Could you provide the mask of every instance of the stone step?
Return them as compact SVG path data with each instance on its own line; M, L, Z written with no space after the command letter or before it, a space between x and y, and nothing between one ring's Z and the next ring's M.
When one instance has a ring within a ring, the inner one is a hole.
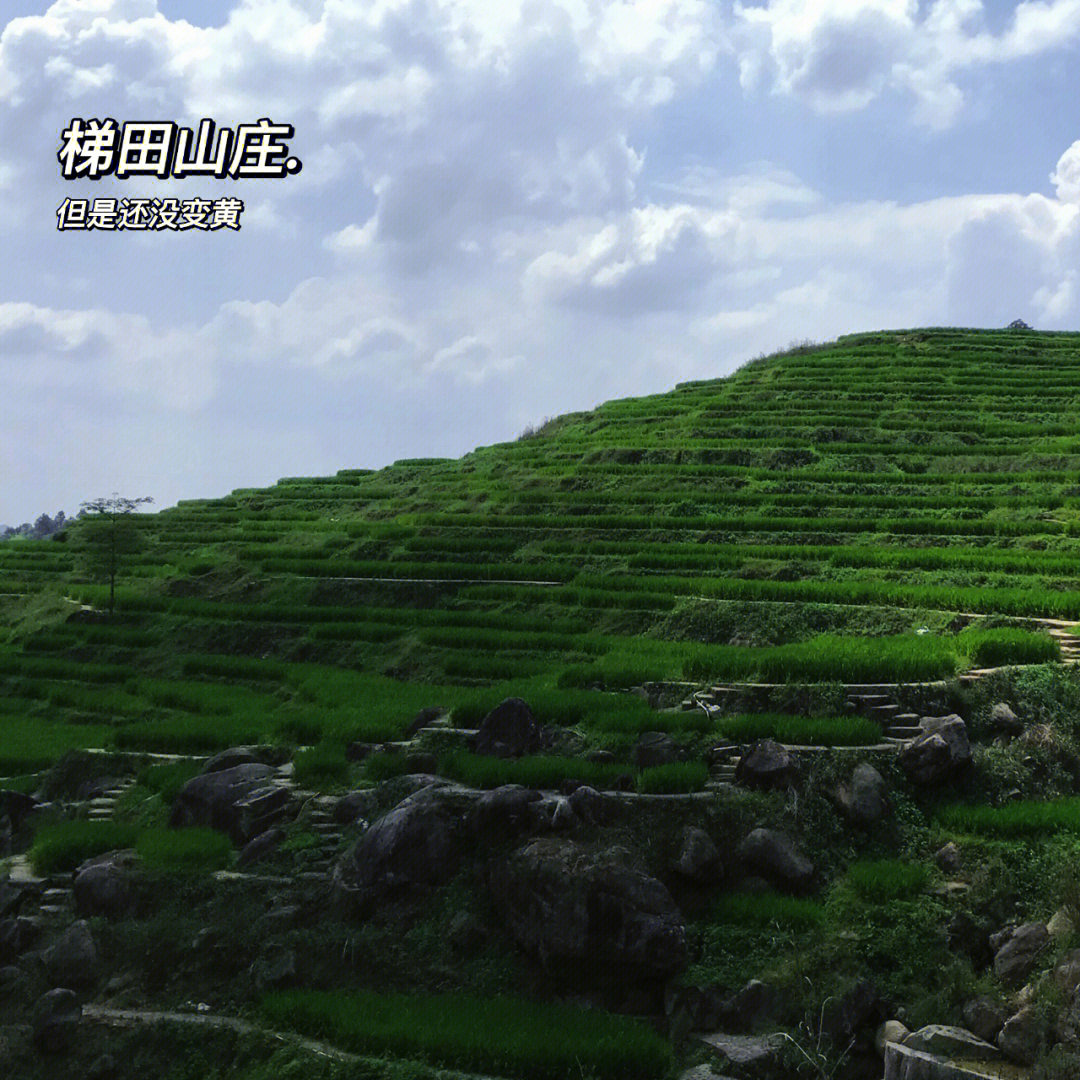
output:
M908 724L917 724L920 717L918 713L910 712L903 712L894 716L894 722Z
M894 724L887 728L885 733L887 737L906 740L916 738L923 734L924 730L920 727L916 725L898 725Z
M72 900L72 890L68 887L49 887L44 890L41 895L41 899L42 903L54 903Z
M884 705L877 705L864 709L864 715L869 719L881 722L886 722L892 720L900 711L900 706L893 704L886 704Z

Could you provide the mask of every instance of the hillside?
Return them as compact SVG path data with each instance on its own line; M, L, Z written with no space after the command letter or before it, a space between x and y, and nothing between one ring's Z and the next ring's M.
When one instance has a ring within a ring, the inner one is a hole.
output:
M502 1076L663 1076L705 1060L734 1075L881 1076L873 1035L884 1020L962 1025L994 1044L987 1052L1042 1077L1078 1075L1080 973L1058 976L1080 920L1080 693L1073 628L1080 620L1080 334L935 329L855 335L757 360L730 376L572 414L457 460L427 459L276 484L130 518L113 614L84 521L48 539L0 542L0 812L12 879L0 890L0 1004L12 1025L30 1021L25 1002L71 981L69 935L91 934L95 973L74 989L87 1005L169 1011L194 1000L367 1057L311 1065L329 1076L394 1076L396 1058ZM208 1057L183 1034L113 1033L84 1019L77 1035L8 1038L15 1076L82 1075L95 1054L125 1058L109 1076L181 1061L170 1076L205 1075ZM215 1029L219 1058L250 1080L282 1070L281 1054L230 1028ZM83 859L133 847L106 872L123 900L71 885ZM756 1074L697 1037L722 1031L766 1046ZM225 750L239 788L200 795L209 757ZM551 931L577 917L557 899L562 888L590 912L575 944ZM499 1038L462 1038L507 994ZM568 1032L564 1054L543 1034L555 1026Z

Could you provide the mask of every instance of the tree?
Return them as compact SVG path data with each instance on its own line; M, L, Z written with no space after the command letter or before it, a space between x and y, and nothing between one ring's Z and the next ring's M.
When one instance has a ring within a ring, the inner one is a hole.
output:
M81 503L80 513L79 547L91 572L109 582L109 615L114 613L116 581L123 557L140 550L142 535L131 517L140 505L152 503L151 497L129 498L114 493L109 497L103 497Z

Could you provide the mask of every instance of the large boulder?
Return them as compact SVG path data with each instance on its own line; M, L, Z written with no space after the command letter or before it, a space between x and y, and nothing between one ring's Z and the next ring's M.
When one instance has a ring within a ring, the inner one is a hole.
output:
M754 743L747 752L741 756L735 770L735 779L737 783L750 787L762 789L785 788L797 778L797 765L791 753L774 740L766 739Z
M993 1043L1009 1015L1009 1007L988 997L983 996L971 999L963 1005L962 1016L968 1029L984 1042Z
M73 1042L82 1017L82 1007L73 991L66 988L58 988L49 991L36 1000L31 1010L32 1036L34 1045L44 1053L57 1053L68 1049Z
M92 859L82 864L75 874L73 882L73 891L75 911L79 916L88 917L96 916L119 917L129 913L133 903L132 870L138 859L133 851L115 851Z
M99 957L97 948L88 924L85 919L79 919L70 924L57 940L45 953L44 958L48 972L54 982L69 987L80 988L91 987L96 983L99 973Z
M971 762L971 750L964 721L958 715L952 714L944 717L924 717L919 723L924 732L904 747L899 756L900 764L911 781L922 786L932 786L950 778Z
M593 971L642 979L665 979L681 970L686 964L685 928L678 910L666 887L654 877L630 864L628 854L620 848L596 853L573 841L559 837L530 840L504 863L496 864L488 874L492 901L516 942L554 972L571 965L579 972Z
M169 824L174 827L198 826L211 827L227 833L238 844L243 844L265 830L283 815L291 801L288 789L273 782L277 772L273 767L258 763L245 763L195 777L181 787L173 806Z
M989 725L992 731L1002 734L1013 736L1021 734L1024 729L1024 724L1007 703L999 702L992 707L989 719Z
M839 787L836 794L836 802L843 814L854 824L865 827L874 824L886 814L889 808L889 803L886 784L880 773L869 763L859 763L853 772L850 783Z
M997 1037L997 1042L1002 1051L1011 1061L1024 1066L1031 1066L1038 1055L1047 1032L1046 1025L1036 1009L1029 1006L1022 1008L1006 1021Z
M640 769L673 763L680 760L680 751L678 746L668 733L654 731L641 733L634 749L634 758L636 766Z
M966 1029L953 1026L935 1024L926 1026L913 1032L904 1039L904 1045L912 1049L948 1059L961 1059L973 1061L989 1061L1001 1058L997 1048Z
M542 800L541 792L518 785L505 785L486 792L477 799L470 816L471 828L482 843L501 843L517 839L533 830L538 822L537 804Z
M786 834L766 828L756 828L738 845L737 855L753 873L759 875L775 886L790 892L801 893L809 891L813 884L815 871L814 864L800 852L794 843Z
M723 875L723 868L719 851L710 836L698 826L688 826L683 830L680 852L672 867L682 876L695 884L707 885L716 883Z
M363 834L357 842L338 862L333 873L334 890L362 913L370 909L370 905L387 897L419 893L448 881L457 871L467 840L463 810L444 789L430 786L404 799Z
M1044 923L1032 922L1017 927L997 950L993 962L995 975L1007 985L1016 986L1024 982L1034 969L1038 958L1050 941L1049 934Z
M543 741L542 730L527 703L519 698L507 698L484 717L477 733L471 741L471 748L475 753L504 758L514 758L534 753L541 749Z

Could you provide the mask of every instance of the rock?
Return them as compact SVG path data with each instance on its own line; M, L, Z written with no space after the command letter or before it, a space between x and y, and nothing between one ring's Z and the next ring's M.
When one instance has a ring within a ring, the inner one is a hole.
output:
M846 817L855 824L865 826L873 824L879 820L887 813L889 806L886 784L879 772L869 763L860 763L854 770L850 785L839 787L836 796L837 804Z
M105 1053L100 1055L91 1062L87 1069L86 1080L110 1080L119 1072L119 1064L117 1060L112 1054Z
M1051 977L1055 985L1064 995L1071 995L1080 983L1080 949L1073 949L1061 957L1051 973Z
M295 950L281 946L270 946L258 956L252 965L251 972L255 985L261 989L276 989L295 984L297 975L297 960Z
M783 746L771 739L765 739L754 743L748 751L741 756L735 770L735 781L748 787L762 789L785 788L797 778L797 768L794 758Z
M514 758L534 753L541 749L543 741L541 729L527 703L519 698L507 698L486 715L471 743L472 752L503 758Z
M884 1056L886 1043L903 1043L909 1032L908 1028L900 1021L896 1019L891 1019L881 1024L875 1033L874 1046L879 1055Z
M634 750L634 762L639 769L672 763L680 760L679 748L670 735L662 732L651 731L642 733L639 737Z
M990 713L989 724L991 731L1012 736L1018 735L1024 730L1024 725L1007 703L999 702L993 706Z
M5 963L15 959L32 946L40 934L40 928L34 920L26 917L10 917L0 920L0 963Z
M966 1002L963 1007L962 1016L967 1028L980 1039L988 1043L994 1043L1010 1011L1007 1006L986 997L977 997Z
M869 980L859 979L842 997L830 999L821 1010L821 1028L839 1050L844 1050L849 1046L861 1030L878 1021L881 1003L876 987Z
M27 973L17 966L8 964L0 967L0 997L23 997L28 980Z
M608 750L599 749L590 751L585 754L585 759L595 763L610 764L616 762L616 757L614 753Z
M226 749L208 759L203 766L202 773L207 774L233 768L240 765L261 763L257 748L249 746L239 746Z
M363 911L372 903L391 895L422 892L447 881L456 873L463 852L465 826L459 808L454 808L438 788L426 788L406 798L365 832L357 842L338 862L333 873L334 888L340 899L349 899Z
M961 850L955 842L949 841L934 854L935 865L945 874L954 874L960 871L962 864Z
M991 922L984 917L976 917L965 911L959 911L948 923L948 945L950 950L961 953L970 959L974 968L981 969L991 962L994 951L989 942Z
M438 706L431 706L420 710L409 724L403 735L403 739L411 739L421 730L429 726L441 716L445 710Z
M89 860L81 865L74 875L73 892L75 913L81 917L103 916L109 918L122 917L130 913L134 901L132 883L133 879L132 870L139 860L134 851L126 850L112 852Z
M1046 925L1040 922L1031 922L1018 927L997 951L993 963L995 975L1007 985L1016 986L1023 982L1031 973L1041 952L1045 949L1050 940Z
M273 827L264 831L245 844L239 853L237 859L237 865L241 867L249 865L271 855L285 838L286 834L282 828Z
M482 844L498 844L517 839L533 830L536 823L536 804L542 799L541 792L518 785L504 785L482 794L477 800L470 813L470 826Z
M925 717L919 722L925 733L916 738L900 752L899 759L901 766L912 782L924 786L934 785L950 778L971 762L971 751L964 722L958 715L953 714L943 717Z
M753 871L759 874L775 886L796 893L806 892L812 887L815 870L813 863L798 850L792 840L784 834L770 829L756 828L744 839L737 849L738 857Z
M783 1035L775 1034L754 1036L717 1033L699 1036L700 1040L715 1052L722 1067L731 1069L741 1076L765 1076L777 1073L781 1063L781 1056L785 1041Z
M291 798L287 788L271 783L277 771L269 765L249 763L198 776L183 785L175 800L169 822L171 827L208 826L225 832L238 844L243 844L264 830L285 812Z
M1007 1020L998 1035L997 1042L1003 1053L1013 1062L1023 1065L1033 1064L1039 1052L1046 1033L1044 1025L1036 1010L1030 1007L1025 1007Z
M940 1059L931 1054L897 1043L888 1043L885 1049L884 1068L884 1080L988 1080L985 1068L976 1063L969 1068L957 1063Z
M34 1003L31 1014L33 1043L41 1052L56 1053L68 1049L72 1044L82 1018L82 1008L74 991L64 988L57 988L47 992Z
M678 873L696 884L707 885L716 883L724 874L719 852L711 838L700 827L688 826L683 831L680 853L673 867Z
M738 991L719 1005L719 1021L726 1028L739 1032L749 1032L771 1020L775 1020L784 1007L784 1002L780 991L760 980L754 979L748 982Z
M7 817L10 821L14 832L20 830L26 819L32 815L41 804L38 799L28 794L8 789L0 789L0 817Z
M571 964L581 973L602 972L641 979L663 979L679 972L686 964L685 930L677 908L666 888L654 877L630 865L627 852L617 849L596 853L571 840L551 837L531 840L504 862L493 867L488 880L492 901L514 940L550 970L557 971Z
M89 925L85 919L79 919L70 924L45 954L45 961L50 975L55 982L68 987L81 988L92 986L97 981L99 964L98 952Z
M592 826L603 824L608 819L608 800L596 789L587 785L581 785L575 789L569 797L570 806L576 815L586 824Z
M550 819L550 828L555 831L570 831L580 823L568 799L558 795L552 802L552 811Z
M377 747L374 743L358 741L353 741L346 744L344 751L344 755L347 761L352 762L360 762L376 751Z
M1064 907L1058 909L1047 923L1047 930L1051 938L1057 941L1068 937L1074 933L1076 928L1074 922Z
M366 819L374 816L378 803L377 793L371 789L364 789L347 793L339 798L333 806L332 817L337 824L350 825L356 822L359 817Z
M989 1061L1000 1058L1000 1052L994 1045L979 1038L967 1029L945 1025L928 1025L908 1035L904 1042L906 1047L945 1058L955 1058L976 1061Z

